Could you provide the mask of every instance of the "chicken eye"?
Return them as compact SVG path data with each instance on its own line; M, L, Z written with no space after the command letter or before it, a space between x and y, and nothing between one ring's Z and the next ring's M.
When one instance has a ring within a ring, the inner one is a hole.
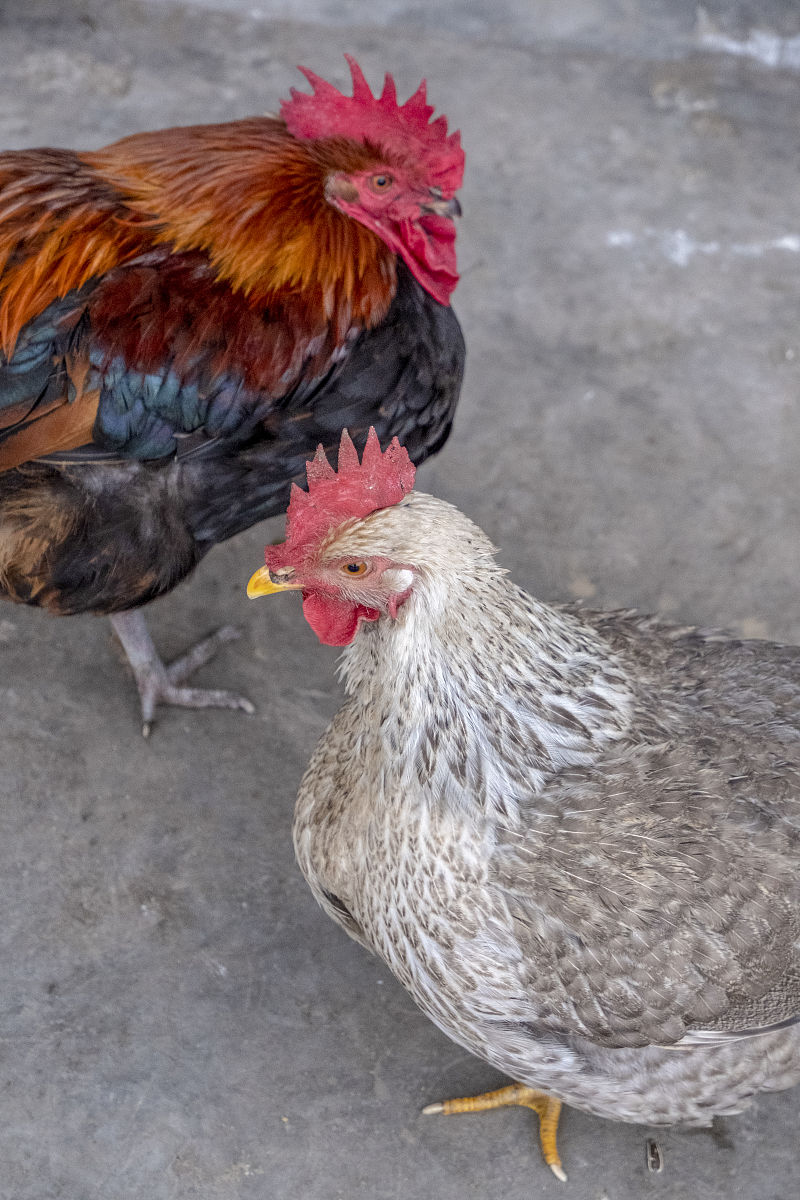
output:
M376 193L386 193L392 186L394 182L393 176L387 173L379 173L369 178L369 185Z
M345 573L351 576L362 576L367 572L368 568L367 563L363 562L351 562L343 564L341 569Z

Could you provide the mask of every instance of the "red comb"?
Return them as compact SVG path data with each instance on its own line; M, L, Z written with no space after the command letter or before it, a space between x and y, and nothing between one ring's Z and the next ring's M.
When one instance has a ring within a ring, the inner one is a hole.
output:
M265 561L272 570L295 564L312 551L326 534L346 520L361 518L373 512L396 504L414 487L415 469L406 450L395 437L383 453L375 430L371 426L361 460L347 430L343 430L339 446L338 471L333 470L320 444L314 458L307 463L308 492L293 484L287 515L286 540L282 545L266 547Z
M427 103L425 80L402 106L397 103L396 87L392 76L387 72L381 96L374 96L354 57L345 54L352 75L353 95L348 97L306 67L298 67L314 89L311 95L291 89L291 99L281 103L281 114L290 132L297 138L325 138L341 136L372 143L387 152L396 151L406 158L411 150L414 157L423 162L430 177L448 198L461 184L464 166L464 156L458 131L448 136L446 119L442 117L429 121L435 109Z

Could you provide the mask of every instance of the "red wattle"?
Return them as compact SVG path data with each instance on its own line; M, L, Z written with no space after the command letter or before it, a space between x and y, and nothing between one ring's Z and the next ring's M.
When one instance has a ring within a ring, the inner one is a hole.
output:
M405 220L399 224L400 236L397 248L412 273L421 285L439 302L446 306L459 280L455 247L456 229L452 220L427 214L418 220Z
M456 228L453 220L430 213L421 213L416 209L413 216L380 222L360 205L338 199L335 207L377 234L392 251L400 255L421 286L441 304L447 305L459 279L456 256Z
M374 621L381 617L379 610L350 603L335 597L315 592L303 592L303 611L306 619L320 641L324 644L338 646L347 645L352 641L361 620Z

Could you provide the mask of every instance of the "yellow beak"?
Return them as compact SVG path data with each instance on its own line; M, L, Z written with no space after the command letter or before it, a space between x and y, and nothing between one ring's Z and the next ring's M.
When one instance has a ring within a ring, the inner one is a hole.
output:
M265 566L254 572L247 585L247 594L250 599L289 590L299 590L302 585L298 583L289 581L285 582L274 582L270 575L269 567Z

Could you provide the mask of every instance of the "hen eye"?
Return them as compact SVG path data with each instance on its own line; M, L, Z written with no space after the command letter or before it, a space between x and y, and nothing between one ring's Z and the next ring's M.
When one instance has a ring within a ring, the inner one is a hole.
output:
M380 173L370 177L369 184L374 191L380 193L385 193L392 187L394 180L392 175L385 173Z
M341 569L345 573L351 576L360 576L365 574L368 568L367 563L363 562L351 562L344 564Z

